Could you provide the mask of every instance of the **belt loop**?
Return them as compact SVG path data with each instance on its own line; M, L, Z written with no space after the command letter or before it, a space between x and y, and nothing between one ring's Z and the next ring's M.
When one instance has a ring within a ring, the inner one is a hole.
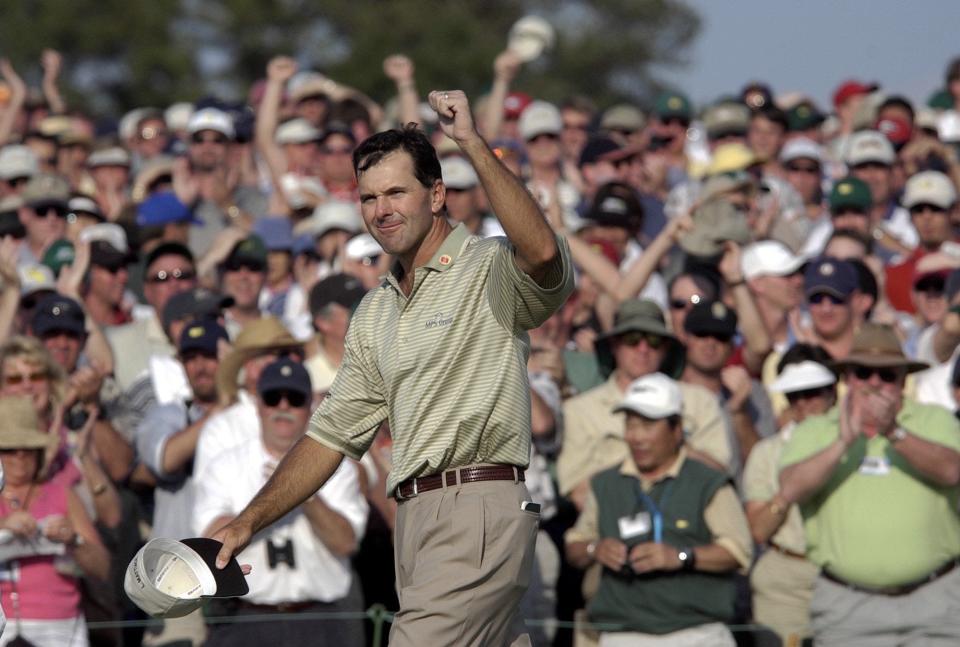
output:
M455 475L455 482L458 487L458 488L462 485L461 478L461 472L460 468L457 468L453 470L453 471Z
M514 484L518 484L519 482L519 474L518 467L514 465L511 466L513 473Z

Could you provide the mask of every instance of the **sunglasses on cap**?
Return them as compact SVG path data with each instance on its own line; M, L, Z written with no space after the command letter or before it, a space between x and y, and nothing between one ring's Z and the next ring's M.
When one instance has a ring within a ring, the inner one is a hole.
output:
M818 305L823 303L824 301L828 301L834 305L843 305L847 303L848 298L842 298L830 293L824 292L820 292L811 295L807 298L809 303Z
M627 346L634 347L644 341L651 349L659 349L664 343L664 337L653 333L637 331L635 332L628 332L621 335L617 338L620 343Z
M305 406L307 401L307 395L299 391L283 390L272 390L261 393L261 398L265 405L271 407L275 407L279 406L280 402L285 399L290 406L294 408L300 408Z
M819 387L815 388L807 389L786 393L785 395L787 400L792 404L797 402L797 401L809 399L827 395L831 389L831 387Z
M858 365L853 367L852 371L854 375L858 380L865 381L869 380L874 374L878 375L881 381L890 384L894 383L902 376L902 370L896 368L882 367L874 367Z
M191 142L194 144L213 143L222 145L227 143L227 137L221 134L205 135L198 133L191 136Z
M195 279L196 273L190 269L185 269L177 268L169 272L164 270L157 271L154 275L147 277L147 282L155 284L161 284L170 281L189 281Z

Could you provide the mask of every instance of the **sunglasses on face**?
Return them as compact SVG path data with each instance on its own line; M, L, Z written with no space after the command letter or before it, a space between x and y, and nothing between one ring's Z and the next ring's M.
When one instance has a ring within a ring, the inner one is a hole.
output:
M703 298L699 295L693 295L687 299L670 299L670 307L675 310L688 309L699 303Z
M787 399L791 404L801 400L810 399L826 395L829 391L829 387L819 387L817 388L813 388L787 393L785 394Z
M9 386L13 386L28 382L32 384L38 384L47 380L47 373L44 371L37 371L25 374L23 373L8 374L4 375L4 383Z
M852 370L854 375L858 380L867 381L875 374L879 376L880 380L886 383L891 384L897 382L901 375L901 371L894 368L883 368L863 366L855 366Z
M938 214L945 214L946 212L944 209L938 206L930 204L917 204L909 208L910 215L916 215L927 212Z
M33 209L37 217L45 218L52 215L58 218L66 219L69 210L65 207L60 205L37 205L33 207Z
M224 267L225 270L229 272L236 272L245 269L251 272L257 273L265 271L263 264L247 261L241 261L239 262L233 262L227 263Z
M820 292L809 296L808 299L809 303L817 305L821 304L826 301L830 302L833 305L843 305L847 303L847 299L841 298L832 294L824 292Z
M661 336L653 333L641 332L630 332L617 337L620 343L630 347L634 347L644 342L652 349L659 349L663 344L665 339Z
M223 145L227 143L227 138L223 135L209 135L195 134L190 138L193 144L213 143L214 144Z
M914 290L929 297L938 297L943 296L945 287L945 279L936 276L932 277L928 277L916 282L914 286Z
M16 177L6 180L6 183L12 188L18 188L24 186L31 179L27 176L23 176L21 177Z
M262 393L261 398L265 405L271 407L276 407L280 405L281 400L285 399L290 406L294 408L300 408L306 405L307 399L307 395L301 392L284 390L275 390Z
M146 279L148 283L161 284L170 281L192 281L196 276L195 272L190 269L185 269L177 268L171 271L161 270Z

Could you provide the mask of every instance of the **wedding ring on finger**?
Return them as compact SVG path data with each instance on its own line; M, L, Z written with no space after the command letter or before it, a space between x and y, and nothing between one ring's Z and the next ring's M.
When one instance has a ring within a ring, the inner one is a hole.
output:
M446 92L444 92L442 96L443 100L448 100L448 93Z

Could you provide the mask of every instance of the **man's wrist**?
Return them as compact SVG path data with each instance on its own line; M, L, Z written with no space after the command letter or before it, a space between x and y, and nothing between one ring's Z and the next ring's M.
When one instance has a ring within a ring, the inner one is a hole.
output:
M891 444L895 444L900 442L904 440L909 435L907 431L901 427L895 426L892 430L885 435Z

